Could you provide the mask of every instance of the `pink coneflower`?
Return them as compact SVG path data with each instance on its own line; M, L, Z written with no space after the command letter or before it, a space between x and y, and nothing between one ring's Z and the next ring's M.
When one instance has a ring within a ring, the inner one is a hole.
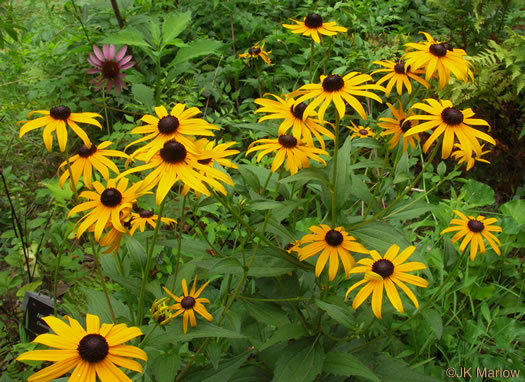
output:
M116 93L120 96L121 88L127 89L127 87L123 81L125 74L121 72L134 66L135 62L131 61L132 57L131 55L125 56L127 46L123 46L117 53L114 45L110 44L111 45L103 45L102 50L94 44L93 47L93 53L89 54L88 62L96 68L87 69L87 73L92 74L100 73L100 75L91 82L95 84L95 90L97 91L102 88L107 79L106 93L109 93L114 85Z

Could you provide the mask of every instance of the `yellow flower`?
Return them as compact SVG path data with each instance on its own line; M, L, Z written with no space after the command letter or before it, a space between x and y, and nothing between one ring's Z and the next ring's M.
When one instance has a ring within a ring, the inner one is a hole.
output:
M28 382L45 382L53 380L67 373L74 368L69 380L95 382L97 377L103 382L123 381L121 382L131 381L118 366L142 373L142 366L137 362L127 357L137 358L147 362L148 357L142 349L123 343L143 334L138 327L129 327L125 324L100 324L99 319L96 315L86 314L86 330L81 326L79 322L68 316L64 317L69 321L69 325L56 317L48 316L41 319L57 334L46 333L39 335L33 342L56 348L58 350L35 350L26 352L17 357L17 361L48 361L56 363L39 371L28 378Z
M145 164L126 171L118 176L121 177L133 172L148 170L153 169L146 177L143 181L149 190L157 185L156 200L156 204L160 205L173 185L180 180L188 187L205 195L210 197L210 192L204 183L208 184L221 193L226 194L226 188L215 179L222 180L226 175L217 169L198 163L199 153L195 145L191 140L191 146L188 147L180 142L173 140L166 141L162 148L149 159L147 159L147 153L139 153L136 158L146 162ZM203 175L200 171L206 171L207 176ZM196 150L192 152L192 148Z
M468 171L473 168L475 162L479 162L490 163L489 161L480 157L490 152L489 150L484 151L483 150L479 156L473 151L469 160L467 160L467 156L465 150L463 150L460 144L456 144L453 146L459 149L455 151L451 154L451 157L458 161L458 164L465 163L467 164L466 171ZM485 145L481 145L482 150Z
M165 302L169 299L166 297L159 299L155 299L152 305L151 310L151 314L153 319L160 325L166 325L171 321L173 317L170 311L169 307Z
M258 163L267 153L276 152L275 157L272 162L271 172L275 172L286 160L285 169L293 175L297 173L299 169L309 167L309 158L326 165L325 161L316 154L327 155L329 154L325 151L317 148L304 145L294 137L290 135L280 135L278 139L261 139L251 143L245 155L255 151L261 151L256 158ZM258 146L254 145L261 144Z
M378 69L371 73L372 75L376 73L386 72L388 73L375 83L380 86L384 82L388 81L385 92L385 93L388 98L394 85L396 85L396 88L398 95L402 95L403 84L411 95L412 87L410 80L410 78L418 82L428 89L430 85L427 81L416 75L425 72L422 70L412 71L411 67L400 61L398 63L388 60L382 61L374 61L373 64L381 65L388 69Z
M481 254L485 253L485 246L483 238L485 238L494 251L496 252L498 256L502 254L499 248L501 244L498 238L491 233L494 232L502 232L502 228L491 224L497 222L497 218L486 218L480 215L476 219L472 216L466 216L457 210L453 210L461 219L452 219L448 228L444 229L441 233L442 234L449 232L458 231L451 239L452 243L454 243L463 237L464 238L460 246L460 251L463 252L471 241L470 256L471 260L474 261L479 247Z
M303 23L294 19L290 19L297 24L282 24L282 26L292 31L292 33L299 34L306 36L310 36L316 43L320 43L320 34L322 35L331 36L336 35L340 32L347 32L347 28L339 26L338 27L336 22L323 22L322 15L311 13L304 18Z
M405 65L410 66L414 72L421 67L425 67L425 79L428 81L434 73L438 72L440 84L439 89L441 89L448 83L451 71L457 79L467 82L469 75L473 81L473 74L470 68L471 64L463 57L467 55L465 51L461 49L453 49L449 43L443 42L435 41L431 35L425 32L419 32L425 35L427 42L411 43L406 44L408 50L413 49L416 50L404 54Z
M342 226L331 229L328 225L322 224L318 226L311 226L309 229L312 233L305 235L288 250L288 252L293 251L298 252L298 260L303 261L319 253L320 255L316 263L315 272L316 277L319 277L328 260L329 263L329 280L332 281L336 276L339 266L339 258L344 268L346 277L348 277L352 268L355 264L355 260L349 251L366 254L369 252L363 245L357 242L355 238L347 233ZM309 244L303 247L298 247L304 244Z
M213 316L208 312L203 304L211 302L208 299L199 297L202 292L209 283L209 280L196 291L196 287L197 277L195 277L192 288L189 293L185 279L182 280L182 284L183 296L178 297L171 293L167 288L163 287L164 291L177 302L171 306L169 310L173 310L177 311L172 316L173 318L183 313L183 330L186 335L187 332L188 320L192 328L197 325L195 314L195 312L204 318L209 321L213 321Z
M101 174L106 181L109 179L109 173L108 168L112 170L114 173L119 174L119 169L111 160L105 157L114 156L128 158L128 155L122 152L115 150L106 150L104 149L113 143L109 141L105 141L97 146L93 145L89 148L84 144L80 147L77 154L69 158L71 170L73 177L73 183L76 187L82 173L84 183L88 189L92 189L91 182L93 167ZM64 161L59 167L59 172L61 168L64 171L60 177L59 182L62 188L66 180L70 177L70 173L67 167L67 161Z
M68 214L69 217L81 211L91 210L76 223L76 237L78 238L90 227L94 224L94 232L95 238L98 242L102 233L108 222L118 231L122 232L126 232L126 228L122 225L121 220L125 220L138 197L148 193L144 188L145 183L139 182L134 184L128 188L129 179L125 178L121 178L117 183L117 179L108 179L106 188L98 181L92 182L96 191L83 191L79 196L90 200L72 208Z
M271 66L271 61L269 57L271 50L269 51L265 51L263 50L265 44L264 40L260 48L259 45L260 41L256 43L248 50L248 52L247 53L239 54L238 57L242 59L247 59L248 66L249 64L249 60L252 59L259 57L265 62L269 65Z
M413 125L417 125L418 122L414 120L410 121L405 120L407 117L403 110L403 105L399 102L400 106L399 110L389 103L387 105L391 112L394 118L389 118L385 117L379 118L379 121L385 122L376 124L386 130L380 134L383 136L392 135L389 144L389 149L391 150L396 147L402 136L403 148L403 152L407 150L408 144L414 149L416 148L416 141L420 142L420 138L418 134L407 136L405 134ZM413 115L413 112L409 112L409 116Z
M314 146L312 132L319 142L323 151L325 148L324 140L321 135L322 134L331 139L335 139L334 134L318 123L321 121L308 117L303 120L303 114L307 106L304 102L296 104L294 98L288 94L285 99L272 94L268 94L276 99L276 101L263 98L257 98L254 102L262 107L256 110L254 113L266 112L271 114L259 118L258 123L266 120L279 119L283 119L279 127L278 135L284 135L291 127L293 137L299 140L303 140L309 146ZM312 112L310 116L315 116L316 112Z
M415 103L412 108L423 110L431 115L415 115L407 117L406 121L416 120L428 122L420 123L411 127L405 134L406 137L431 129L435 129L425 143L423 147L424 152L427 152L432 143L441 135L444 135L442 151L442 159L446 159L450 156L454 143L454 138L457 137L460 143L465 150L467 160L470 160L472 151L481 156L481 147L477 139L479 138L495 145L496 143L492 137L480 131L469 126L470 125L490 126L485 120L472 118L474 114L470 107L461 111L453 107L453 104L448 100L435 100L430 98L425 100L429 104L421 103Z
M371 89L384 91L384 87L374 84L368 84L362 85L362 83L373 80L371 76L367 74L361 74L357 72L351 72L343 77L333 74L328 76L324 75L320 76L321 84L308 84L304 85L292 94L302 94L296 101L296 105L306 100L314 98L306 108L303 114L303 119L311 115L313 110L321 104L318 114L321 121L324 121L325 112L328 106L333 102L341 119L345 114L345 101L360 115L362 119L366 120L366 114L364 108L355 96L361 96L371 98L381 103L383 102L379 96L366 90Z
M406 283L426 288L429 285L427 281L419 277L406 273L411 271L425 269L426 267L423 263L417 262L405 262L417 248L413 246L408 247L398 255L400 247L394 244L390 247L382 258L378 252L374 250L369 251L372 259L368 258L362 259L358 261L359 266L353 268L349 273L364 273L364 279L356 283L349 288L345 295L345 301L351 291L360 286L365 284L363 288L359 291L354 300L352 306L355 311L372 293L372 309L374 314L377 318L381 318L383 290L385 290L388 297L394 307L398 312L403 313L403 307L401 299L397 290L396 285L406 293L417 309L419 306L417 299L413 293L405 284Z
M24 123L20 130L19 135L20 138L28 132L35 129L45 126L43 133L44 144L48 151L51 151L53 142L52 136L52 132L56 131L57 138L60 150L65 151L68 135L66 126L69 126L87 147L91 147L91 143L86 133L78 126L76 122L90 124L102 128L99 122L95 118L102 118L98 113L72 113L69 107L65 106L57 106L48 110L39 110L28 113L28 119L32 114L37 113L45 116L29 121L21 121L17 124Z
M135 127L130 134L148 134L146 136L134 141L126 146L125 150L132 145L141 142L153 139L152 141L134 152L133 156L139 153L145 153L146 162L162 148L165 143L174 139L193 151L197 151L193 144L193 140L188 135L214 136L212 130L220 130L217 126L213 125L202 119L193 117L201 112L198 108L194 107L185 110L186 105L178 103L174 106L169 114L164 106L155 107L155 112L159 118L151 115L145 115L140 119L147 125Z
M351 121L352 126L346 126L347 128L353 132L350 139L352 140L355 138L366 138L370 137L372 138L374 137L374 133L371 129L370 127L357 126L352 122Z
M154 214L154 212L149 210L141 210L140 213L131 212L131 217L130 224L131 226L130 231L130 235L133 235L137 228L140 228L140 232L144 232L146 224L149 224L152 228L156 228L156 222L158 219L158 215ZM176 220L170 218L162 217L160 221L168 225L175 224L177 223Z

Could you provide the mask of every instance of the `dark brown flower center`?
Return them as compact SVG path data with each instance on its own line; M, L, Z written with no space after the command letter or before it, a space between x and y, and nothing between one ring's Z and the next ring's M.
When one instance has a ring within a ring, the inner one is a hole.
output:
M412 126L411 125L411 121L407 121L404 119L403 118L400 122L400 127L403 132L407 132Z
M364 129L360 129L359 132L360 135L366 135L364 136L368 135L369 131L368 133L368 130Z
M261 53L261 49L259 48L250 48L248 52L249 54L253 56L257 56Z
M399 74L405 74L405 64L401 62L402 63L397 63L394 67L394 71Z
M174 140L169 140L171 141L166 142L163 147L160 151L160 155L162 159L166 162L171 163L177 163L185 160L186 156L187 156L187 152L184 145Z
M478 233L483 231L485 227L483 223L477 220L473 219L471 219L467 224L468 227L471 232Z
M442 111L441 116L442 120L447 124L452 126L461 124L463 121L463 116L462 112L454 108L448 107Z
M203 164L205 165L210 163L212 160L212 158L206 158L204 159L200 159L199 158L198 163Z
M304 23L307 27L313 29L321 27L323 23L323 19L322 18L319 14L311 13L306 16Z
M442 45L449 51L453 51L453 48L451 44L447 42L442 43Z
M332 246L336 246L340 245L343 241L343 235L338 231L331 229L333 230L328 231L325 236L325 240L328 244Z
M474 158L476 158L476 154L475 151L472 151L471 157Z
M181 304L182 308L186 310L193 308L196 302L195 298L190 296L186 296L182 299Z
M279 144L286 148L291 148L296 147L297 143L297 139L294 137L290 135L280 135L278 139Z
M120 73L120 67L118 63L114 61L105 61L103 64L102 69L102 73L104 78L111 79L116 79Z
M175 117L170 115L164 117L159 121L158 126L158 130L163 134L169 135L176 131L179 126L179 120Z
M292 105L290 110L294 117L301 120L303 119L303 115L305 110L307 106L304 102L302 102L296 105Z
M101 361L105 359L108 354L109 350L109 346L105 338L98 334L88 334L80 340L78 345L77 350L81 358L85 361L92 363L96 363Z
M89 157L94 154L97 150L97 147L94 145L91 146L91 148L89 148L84 144L79 148L78 153L78 155L81 157L85 158Z
M325 91L330 92L338 91L344 87L344 81L342 77L338 75L328 75L323 81L322 86Z
M384 259L383 259L376 261L372 266L372 271L380 275L384 278L388 277L392 274L394 270L394 266L392 262L388 260Z
M154 212L149 210L141 210L139 214L140 217L143 218L150 218L154 216Z
M447 47L442 43L438 44L432 44L429 49L430 53L438 57L442 57L446 55L447 51Z
M100 200L102 204L108 207L114 207L118 205L122 200L122 194L117 189L113 188L109 188L105 190L104 190L101 195Z
M69 107L61 105L59 106L53 107L50 111L50 115L53 119L58 120L66 120L71 115L71 111Z

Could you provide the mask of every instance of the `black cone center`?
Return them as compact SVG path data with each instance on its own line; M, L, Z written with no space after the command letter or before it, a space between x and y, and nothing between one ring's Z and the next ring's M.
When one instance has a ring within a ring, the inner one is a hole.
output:
M141 210L139 214L141 218L150 218L154 216L154 212L149 210Z
M196 302L195 298L194 298L190 296L187 296L182 299L181 304L182 308L187 310L193 308Z
M467 222L468 227L472 232L477 233L482 232L484 229L485 228L483 223L477 220L469 220L468 224Z
M384 259L383 259L376 261L372 266L372 271L380 275L384 278L388 277L392 274L394 270L394 266L392 262L388 260Z
M257 56L261 53L261 49L259 48L250 48L248 52L249 54L253 56Z
M331 229L333 230L328 231L325 236L325 240L328 244L332 246L336 246L340 245L343 241L343 235L338 231Z
M160 151L160 155L162 159L166 162L173 163L177 163L182 161L186 158L187 152L184 145L176 141L172 140L165 143L163 147Z
M328 75L323 81L322 86L324 90L328 92L332 92L337 91L343 88L344 84L344 81L342 77L338 75Z
M303 102L300 103L296 105L292 105L290 110L294 117L301 120L303 119L303 115L307 105Z
M412 127L411 122L412 121L407 121L404 119L403 118L400 122L400 127L403 132L406 132Z
M279 135L278 141L283 147L287 148L291 148L296 147L297 143L297 139L294 137L290 135L281 135L280 137Z
M179 120L175 117L174 117L170 115L164 117L159 121L158 125L158 129L161 133L166 134L171 134L176 131L176 130L179 126Z
M442 57L446 55L447 51L447 47L443 44L432 44L429 49L430 53L438 57Z
M368 131L364 129L360 129L359 132L360 135L364 135L364 136L368 135Z
M394 67L394 71L399 74L405 74L405 64L403 63L397 63Z
M204 159L200 159L199 158L198 163L203 164L205 165L210 163L212 160L212 158L206 158Z
M122 194L117 189L113 188L108 188L102 192L100 200L102 204L108 207L114 207L118 205L122 200Z
M81 339L77 348L80 356L84 361L91 363L96 363L101 361L105 359L108 354L109 349L109 345L104 337L98 334L88 334Z
M84 144L79 148L78 153L78 155L81 157L86 158L92 155L97 151L97 147L94 145L91 146L91 148L89 148Z
M113 79L117 78L120 73L120 68L119 64L114 61L107 61L103 63L102 69L102 73L104 77L109 79Z
M441 116L443 121L449 125L458 125L462 123L463 121L463 116L462 112L454 108L447 107L442 111Z
M50 111L50 115L53 119L58 120L65 120L71 115L71 111L69 107L61 105L59 106L53 107Z
M307 27L313 29L321 27L323 23L323 19L322 18L319 14L312 13L307 15L304 22Z

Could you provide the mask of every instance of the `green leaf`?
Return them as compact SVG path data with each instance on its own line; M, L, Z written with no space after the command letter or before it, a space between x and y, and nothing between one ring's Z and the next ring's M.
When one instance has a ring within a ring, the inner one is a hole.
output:
M370 222L363 226L351 231L350 234L356 237L366 248L371 250L374 249L378 251L382 254L393 244L397 244L402 250L411 245L405 237L402 231L387 223L374 221L375 222Z
M161 354L153 358L152 356L152 361L151 369L157 380L158 381L172 381L174 380L181 365L180 359L177 353L173 353L171 354Z
M464 199L471 207L476 206L480 206L491 205L495 203L494 192L491 187L485 184L472 179L469 179L465 185L461 189L461 193L464 194Z
M87 289L83 291L86 296L88 304L88 312L95 315L99 316L101 322L109 323L112 322L112 318L107 302L106 298L103 292L91 289ZM127 306L118 300L109 295L110 302L116 318L123 317L129 320L129 311Z
M346 140L341 148L338 153L337 169L336 188L336 206L339 211L345 204L349 197L349 193L347 191L350 187L350 180L353 184L355 179L350 169L350 161L351 157L350 153L352 148L352 142L350 139L346 139ZM333 169L331 169L330 172L331 177L333 177Z
M284 325L289 324L290 322L286 313L281 310L277 304L273 304L269 302L253 301L243 300L242 302L245 307L247 312L255 319L260 322L268 325L280 327Z
M142 103L147 109L153 109L154 105L154 94L153 90L149 87L145 85L141 84L136 84L132 86L132 94L134 95L135 99Z
M186 342L196 338L203 338L207 337L218 338L246 338L243 334L211 324L206 321L199 316L198 315L197 326L193 328L189 327L187 334L184 334L182 330L182 323L178 320L174 320L166 326L167 330L163 332L158 331L158 334L152 336L151 343L162 344L180 342Z
M274 277L289 273L294 271L296 267L280 257L273 255L265 255L261 253L256 256L251 268L248 272L248 276L261 277Z
M382 354L373 360L373 366L369 365L374 371L381 381L396 382L440 382L441 380L436 378L424 375L410 368L402 360L391 358L383 354Z
M209 39L200 39L189 42L186 46L179 49L175 58L170 64L170 67L177 66L194 58L195 58L207 55L215 55L222 44L220 41Z
M349 329L353 328L355 323L351 319L348 310L336 305L332 304L316 299L315 302L318 307L324 311L333 319L337 322Z
M141 33L134 29L126 28L114 34L109 36L102 40L102 43L110 44L123 45L137 46L150 47L150 46L144 39Z
M446 166L445 162L440 162L437 168L437 173L442 177L443 177L446 171Z
M191 20L191 12L186 12L184 13L177 13L168 15L163 22L162 27L163 45L167 45L172 44L174 40L180 33L186 29L188 25Z
M412 219L418 217L422 218L425 213L435 210L437 206L427 203L423 201L418 201L414 203L413 200L408 200L398 204L394 211L388 214L388 218L394 217L395 219L404 220Z
M49 182L42 181L41 184L47 187L47 188L52 194L56 199L58 201L62 203L71 199L73 195L73 191L70 188L68 180L64 184L64 188L60 188L59 181L60 180L56 179Z
M288 324L278 327L277 331L259 348L259 351L262 351L270 347L275 344L292 339L298 339L302 337L307 336L308 334L303 327L295 323L291 324Z
M517 223L521 225L525 225L525 200L512 200L500 206L500 210L505 214L513 218Z
M410 179L409 169L408 152L409 151L405 151L401 157L396 167L395 171L395 175L393 183L396 184L403 182L404 182Z
M365 365L357 358L349 353L335 352L329 352L325 354L325 358L323 366L323 371L327 373L349 377L352 376L359 376L375 382L381 382L381 380Z
M441 339L441 338L443 331L443 324L441 316L436 310L430 309L428 310L422 312L422 313L425 318L426 321L436 336L437 340Z
M258 192L261 186L258 178L256 174L252 169L253 165L239 165L238 167L238 171L239 171L247 186L248 186L255 191Z
M290 345L283 350L276 363L274 374L273 382L305 382L314 381L317 375L321 373L324 359L324 355L321 346L310 339L298 341Z
M194 264L208 270L221 274L243 274L243 266L236 258L230 257L225 258L219 258L221 259L214 258L206 259L198 261L194 261Z
M303 181L307 183L316 180L326 185L329 185L329 180L325 168L308 167L304 169L293 175L280 180L279 183L287 183L299 181Z
M351 176L351 185L349 189L349 193L355 196L366 203L369 203L370 199L371 199L372 195L364 180L361 175L356 175L352 173Z
M250 352L245 352L231 359L220 364L217 370L209 367L203 370L202 369L192 373L188 373L184 378L184 382L220 382L229 381L232 377L246 361L250 354Z
M145 250L141 243L131 236L127 235L123 235L124 241L127 249L130 255L132 262L138 265L142 268L144 267L146 263L147 255Z
M28 291L35 291L42 283L42 281L33 281L35 282L28 283L24 285L19 289L17 290L16 295L17 297L22 298L23 298L27 290Z

